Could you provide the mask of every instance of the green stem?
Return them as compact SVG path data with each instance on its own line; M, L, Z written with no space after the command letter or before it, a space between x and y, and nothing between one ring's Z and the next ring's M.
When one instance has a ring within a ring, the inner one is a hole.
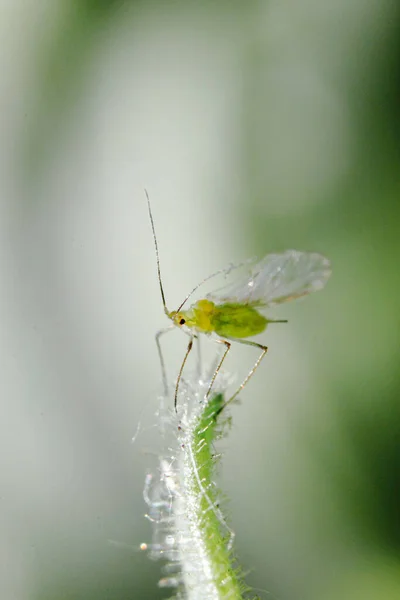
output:
M177 587L177 598L187 600L242 600L247 589L241 577L241 570L237 567L232 550L234 535L227 523L219 504L219 493L214 481L216 461L214 444L221 435L221 418L226 421L225 411L220 412L224 402L224 393L217 393L206 403L198 400L204 397L204 383L198 382L195 390L187 388L182 395L184 401L179 405L182 415L178 423L176 416L166 415L161 409L162 428L169 433L176 432L173 442L169 441L160 460L159 469L161 476L159 480L148 479L145 491L145 498L150 508L149 517L155 524L154 540L152 546L147 546L153 558L167 558L170 562L165 566L166 576L159 582L160 587Z
M217 415L224 402L223 394L218 394L206 405L202 413L194 419L193 427L187 427L183 436L181 467L181 485L185 492L184 504L186 509L187 525L190 532L190 538L195 541L191 559L183 553L181 558L182 572L188 599L192 600L198 597L197 589L201 589L202 598L222 599L224 598L241 599L244 588L237 571L232 564L232 548L234 535L227 525L218 503L218 492L213 480L215 467L215 460L213 450L213 443L218 436ZM195 560L196 568L192 567ZM190 589L196 590L191 594Z

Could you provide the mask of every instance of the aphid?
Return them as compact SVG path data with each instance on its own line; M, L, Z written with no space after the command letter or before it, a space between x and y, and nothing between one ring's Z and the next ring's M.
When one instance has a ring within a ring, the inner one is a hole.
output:
M214 342L225 345L225 349L212 377L207 391L206 399L210 393L216 378L231 347L231 341L258 348L261 352L249 373L234 394L225 403L222 408L234 400L253 375L268 350L267 346L247 339L263 332L270 323L284 323L288 321L269 319L261 312L287 301L296 299L323 288L331 273L330 263L327 258L319 254L288 250L279 254L270 254L251 267L250 273L241 278L230 286L225 286L201 298L187 310L182 310L188 299L204 282L221 273L227 273L230 269L222 269L201 281L186 297L176 311L169 311L166 305L165 297L161 276L158 246L149 198L146 191L149 212L156 252L158 278L165 315L173 322L169 327L160 331L155 335L161 364L164 386L166 393L168 389L165 366L160 344L160 336L177 326L189 336L189 343L178 376L175 388L174 405L177 411L177 400L180 382L185 364L193 346L193 341L200 333L210 336L215 333Z

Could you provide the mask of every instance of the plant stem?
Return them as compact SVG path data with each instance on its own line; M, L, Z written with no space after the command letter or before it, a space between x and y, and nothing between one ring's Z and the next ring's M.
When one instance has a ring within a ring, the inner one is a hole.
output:
M174 442L160 458L160 479L156 482L150 475L145 488L145 498L150 508L148 517L155 525L153 545L147 546L153 558L166 557L169 561L164 569L167 575L158 583L162 587L177 587L177 598L188 600L241 600L248 589L243 582L240 569L236 566L232 551L234 536L226 521L219 504L219 493L214 481L217 458L214 453L214 443L221 435L220 419L226 417L225 411L219 412L224 402L223 392L217 393L207 402L199 402L199 398L204 398L204 383L199 381L195 392L184 389L184 404L180 406L182 415L177 427L176 415L168 416L170 431L173 422L176 433Z

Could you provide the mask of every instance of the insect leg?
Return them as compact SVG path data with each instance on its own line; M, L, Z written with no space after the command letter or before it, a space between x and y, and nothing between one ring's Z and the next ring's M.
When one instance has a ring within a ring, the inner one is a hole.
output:
M218 364L216 368L210 383L208 390L206 394L206 400L209 396L212 388L216 378L228 353L231 348L231 343L225 340L219 339L216 340L211 340L215 342L215 343L224 344L225 346L226 347L221 359Z
M234 394L224 404L219 411L220 412L229 404L235 399L240 392L245 386L253 375L267 352L268 347L255 342L246 340L238 339L234 339L233 341L246 345L256 347L260 349L261 353L259 357L250 371L242 383Z
M165 363L164 358L162 352L160 341L160 337L167 332L172 331L175 327L173 324L168 327L160 330L156 333L155 338L156 343L160 362L164 391L165 396L168 396L168 384L167 380Z
M197 369L198 377L200 380L202 373L202 358L201 341L201 337L197 335Z
M187 349L179 372L177 380L175 389L174 404L175 411L177 414L177 399L179 388L180 381L182 376L183 370L188 357L192 349L193 345L193 340L198 337L194 335L191 335Z

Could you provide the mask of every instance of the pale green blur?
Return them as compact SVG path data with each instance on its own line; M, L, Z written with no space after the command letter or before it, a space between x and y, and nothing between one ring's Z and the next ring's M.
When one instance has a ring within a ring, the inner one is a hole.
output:
M2 377L0 597L15 600L114 600L167 598L168 591L156 588L162 569L136 550L152 538L142 494L146 471L154 467L158 430L139 425L153 420L162 383L153 333L167 324L158 287L154 248L144 192L148 188L156 225L167 306L175 307L202 278L231 262L290 248L321 253L331 259L333 274L323 293L275 311L290 322L256 339L270 347L267 357L232 411L234 427L222 446L224 453L221 487L230 499L228 512L241 565L261 597L285 600L391 600L400 597L400 514L398 493L400 474L400 203L399 166L400 8L388 0L282 0L278 2L139 2L94 0L15 2L0 6L2 95L0 153L2 250L1 254ZM180 366L188 340L177 331L164 339L168 371L172 381ZM251 349L237 349L226 368L243 378L256 359Z

